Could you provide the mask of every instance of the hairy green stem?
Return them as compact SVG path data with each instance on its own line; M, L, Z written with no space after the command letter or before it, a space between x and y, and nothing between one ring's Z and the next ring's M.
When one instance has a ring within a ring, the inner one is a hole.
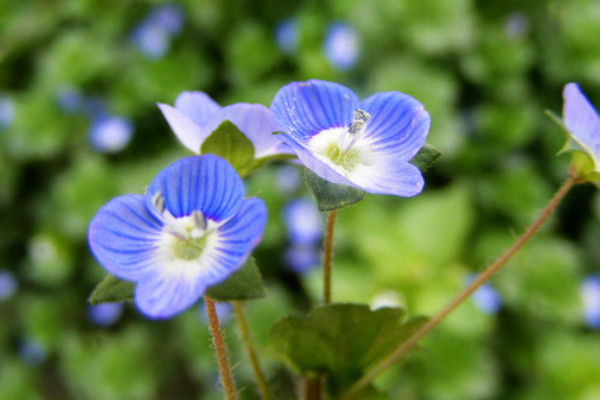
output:
M256 353L252 344L250 335L244 314L243 307L240 301L234 301L231 302L233 307L236 318L242 337L246 352L250 361L251 367L253 371L260 394L262 400L270 400L270 396L267 384L260 367Z
M231 371L227 354L227 349L222 336L215 307L214 301L208 296L204 296L209 325L212 336L217 361L219 369L221 382L223 386L226 400L236 400L237 396L234 382Z
M495 261L488 267L439 312L385 358L381 360L339 398L341 400L351 400L375 378L375 377L402 358L408 352L415 347L420 340L438 325L454 310L462 303L476 290L493 276L501 267L505 265L518 250L536 233L558 205L574 184L578 183L577 179L570 176L555 194L539 216L527 230Z
M333 236L335 219L337 210L328 211L325 233L323 255L323 304L331 304L331 281L332 259Z

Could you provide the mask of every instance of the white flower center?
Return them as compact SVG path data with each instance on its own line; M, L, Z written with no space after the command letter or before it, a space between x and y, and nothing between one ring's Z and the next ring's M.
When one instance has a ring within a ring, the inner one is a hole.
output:
M331 128L323 131L316 135L310 140L309 145L312 152L320 159L324 161L334 169L346 177L361 164L365 164L368 159L371 152L369 147L360 142L360 140L364 134L367 122L371 118L370 114L363 110L358 109L354 111L354 118L347 128Z

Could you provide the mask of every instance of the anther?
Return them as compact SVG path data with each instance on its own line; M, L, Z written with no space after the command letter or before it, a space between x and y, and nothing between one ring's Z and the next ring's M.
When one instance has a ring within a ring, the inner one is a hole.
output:
M201 211L197 210L194 210L191 215L192 215L193 222L196 229L202 230L206 230L207 223L205 218Z
M165 199L163 195L159 192L157 192L153 195L152 200L152 204L154 207L159 213L159 214L163 214L165 207Z
M353 120L350 124L348 128L348 133L354 136L354 135L361 134L365 127L367 121L372 117L369 113L365 111L360 109L356 109L353 114Z

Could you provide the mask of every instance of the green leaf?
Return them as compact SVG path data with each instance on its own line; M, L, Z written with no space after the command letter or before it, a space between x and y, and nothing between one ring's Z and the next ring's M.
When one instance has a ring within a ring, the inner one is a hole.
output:
M333 304L314 308L307 316L286 316L273 325L270 331L272 347L301 374L307 376L323 374L327 376L328 389L331 395L339 394L362 376L365 369L390 352L413 333L412 332L424 323L424 318L411 319L404 323L399 323L406 313L400 308L382 308L372 311L367 305L357 304Z
M105 303L110 303L128 301L133 300L133 293L135 284L131 282L121 280L113 275L107 274L103 280L98 284L89 297L89 302L94 305Z
M305 169L305 179L307 184L315 196L319 210L324 211L328 211L338 209L355 203L363 199L366 193L360 189L344 185L335 184L321 178L308 169Z
M256 264L253 258L249 258L247 262L237 271L222 283L208 288L206 294L215 300L225 302L235 300L249 300L265 297L265 289L263 283L262 277Z
M224 120L221 125L208 136L202 144L200 148L200 153L205 154L210 153L221 157L228 161L241 176L243 171L251 165L254 159L254 146L250 141L234 124L227 120Z
M413 158L410 162L418 168L423 172L424 172L434 165L442 155L442 152L434 146L427 143L425 143L419 151Z

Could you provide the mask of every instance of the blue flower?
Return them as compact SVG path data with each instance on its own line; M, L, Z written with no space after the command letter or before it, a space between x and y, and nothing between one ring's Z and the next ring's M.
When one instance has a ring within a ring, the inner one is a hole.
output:
M485 314L494 314L498 312L502 305L502 301L501 297L494 287L488 282L486 282L477 289L472 295L472 300L478 309ZM470 284L477 276L474 274L470 274L467 278L466 285Z
M95 150L105 153L115 153L125 148L129 143L133 134L133 125L130 120L119 116L106 115L101 113L93 117L88 135L90 144Z
M117 303L106 303L95 305L90 305L88 308L88 316L91 322L96 325L102 327L107 327L114 324L118 320L122 314L123 310L123 305L122 301Z
M180 33L183 25L183 13L179 7L172 5L168 5L156 8L138 25L134 29L131 35L131 39L133 43L142 54L151 59L158 59L163 57L170 49L172 37Z
M284 260L286 264L290 269L299 274L307 273L315 267L319 265L320 259L320 254L317 247L313 245L297 245L293 244L287 248L284 254Z
M129 194L115 198L101 208L91 222L89 229L89 242L92 252L103 267L110 273L122 279L136 282L134 297L137 307L146 315L156 318L166 318L178 313L190 306L203 295L207 287L222 282L242 265L261 237L266 221L266 209L262 200L255 198L243 199L244 191L241 179L226 161L214 155L185 157L162 170L152 181L144 195Z
M266 107L258 104L238 103L222 108L207 95L202 92L183 92L177 97L174 107L159 103L158 105L175 134L184 146L195 153L199 153L201 144L224 120L229 120L243 133L247 136L254 146L255 150L255 159L283 153L292 154L291 150L284 144L273 136L273 132L282 130L273 120L269 111Z
M17 281L14 276L10 272L6 271L0 271L0 302L10 299L14 295L18 289L18 285Z
M315 245L320 241L322 232L322 223L321 216L314 202L305 198L290 201L283 209L283 220L287 230L289 241L296 245L302 246Z
M600 117L589 101L581 91L579 87L576 83L569 83L564 87L563 94L564 101L563 110L563 122L565 127L573 139L591 159L593 163L593 170L600 173Z
M323 51L327 59L333 67L343 70L347 70L353 67L356 63L360 54L360 48L359 35L355 28L348 24L343 22L332 22L329 26L327 30L323 47Z
M580 294L583 302L584 316L585 320L589 327L596 329L600 329L600 275L593 274L586 277L580 288Z
M421 192L424 182L420 171L409 162L424 144L430 123L429 115L421 104L410 96L397 92L386 92L375 94L360 102L352 91L339 84L315 80L304 82L293 82L280 89L271 104L271 111L277 123L285 128L285 133L277 135L295 151L302 163L320 177L333 183L356 187L370 193L412 196Z
M0 129L4 129L11 125L14 119L15 111L14 103L9 96L0 94Z
M277 24L274 32L275 40L278 46L284 53L289 54L293 54L296 50L298 46L298 27L296 21L292 19L288 19Z

